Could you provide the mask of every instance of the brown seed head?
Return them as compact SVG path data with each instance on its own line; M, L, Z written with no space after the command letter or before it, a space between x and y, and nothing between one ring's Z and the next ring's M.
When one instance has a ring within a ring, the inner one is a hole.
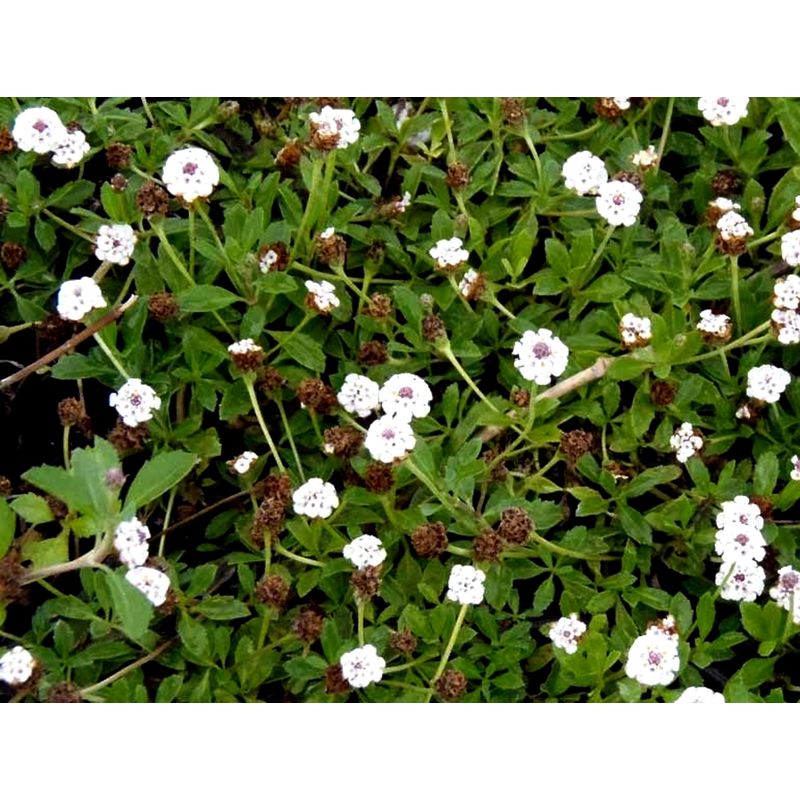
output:
M8 496L12 492L13 486L9 478L4 475L0 475L0 497Z
M126 189L128 185L128 181L126 177L120 173L116 173L109 181L109 183L113 189L117 192L122 192Z
M422 321L422 335L428 341L434 343L441 339L446 339L447 335L446 327L442 319L437 315L432 313L425 316Z
M2 126L0 129L0 154L5 154L13 152L16 146L12 135L6 126Z
M18 243L9 241L3 243L0 247L0 261L10 270L15 270L27 260L27 252L24 246Z
M353 572L350 582L357 600L364 601L368 600L375 596L380 590L381 576L380 578L381 566L369 566Z
M372 340L361 344L357 352L357 360L359 364L366 366L376 366L385 363L388 359L388 354L385 344L377 340Z
M465 286L463 292L460 287L459 290L467 301L471 302L480 300L484 295L486 287L486 277L481 273L477 273L477 275Z
M285 244L281 242L274 242L263 245L258 252L258 261L262 272L283 271L287 268L290 254ZM275 255L270 256L269 264L265 260L270 252Z
M415 529L412 535L412 545L416 553L423 558L433 558L437 557L445 551L448 545L447 530L445 525L440 522L433 522L424 524Z
M761 496L753 496L749 500L758 507L765 521L770 521L772 518L773 503L768 498Z
M372 294L366 307L362 313L375 319L380 320L386 319L392 315L393 311L393 306L391 298L387 295L376 292Z
M472 548L475 560L479 562L495 562L499 561L499 557L505 548L505 541L496 533L490 529L482 532L479 536L474 539Z
M655 406L662 407L670 405L673 401L677 393L677 385L665 380L657 379L652 382L650 390L650 396L651 400Z
M21 584L26 571L21 565L20 553L15 549L11 549L0 561L0 600L11 602L21 602L27 600L27 589Z
M118 452L122 453L137 452L143 450L149 434L147 423L143 423L134 427L130 427L124 424L119 418L116 425L108 435L108 439Z
M57 410L59 420L62 426L80 425L86 416L86 412L84 404L79 398L66 398L58 403Z
M337 663L328 667L325 673L325 691L329 694L336 694L347 693L351 691L350 685L343 675L341 665Z
M152 295L148 301L148 309L151 316L158 322L163 323L178 316L180 308L178 303L173 294L166 292L159 292Z
M445 701L452 701L461 697L465 692L467 688L467 679L463 673L449 667L438 680L435 685L438 696Z
M57 314L50 314L42 321L36 324L37 334L47 343L56 346L65 342L74 334L77 327L75 323L63 319Z
M586 453L592 452L596 447L596 442L594 434L588 431L577 429L578 430L562 433L561 439L561 448L570 466L574 466L578 459Z
M376 241L371 243L365 255L367 261L379 266L383 263L385 256L385 246L383 242L379 241Z
M407 629L392 633L390 637L389 644L392 649L405 654L411 654L417 648L417 638Z
M524 101L519 98L501 98L501 107L504 120L509 124L514 126L519 125L524 122L527 115L527 110Z
M272 367L266 367L261 374L257 384L258 388L263 392L270 394L276 392L286 385L287 381L281 375L278 370Z
M9 203L5 197L0 196L0 223L4 222L7 216L10 209Z
M498 535L511 544L522 545L526 543L534 527L532 519L524 509L519 507L511 507L504 510L497 528Z
M447 172L446 183L455 190L463 189L469 184L470 174L469 168L464 164L460 162L453 162L448 167Z
M255 587L255 597L258 602L272 607L282 611L285 606L289 595L289 587L285 580L279 575L271 575L263 578Z
M126 144L117 142L109 144L106 148L105 153L108 166L112 169L119 170L129 168L132 152L132 148Z
M284 176L298 166L301 159L303 150L297 139L290 141L280 149L276 156L275 164Z
M747 243L748 239L743 237L734 237L727 239L723 238L720 234L717 234L715 241L717 249L724 254L731 256L737 256L742 255L747 252Z
M79 689L76 685L70 682L60 682L52 686L47 693L46 702L51 703L80 703L84 702Z
M525 389L514 389L511 393L510 398L513 403L521 408L528 408L530 401L530 392Z
M311 607L304 607L292 623L292 631L297 635L300 640L307 644L311 644L319 638L323 630L324 622L324 617L320 612Z
M156 214L164 216L169 212L169 196L163 188L153 181L148 181L139 189L136 195L136 204L138 209L148 217Z
M742 188L742 182L736 170L732 169L722 169L716 174L712 180L711 185L712 192L719 197L730 197L734 196L740 192Z
M633 185L637 190L641 190L643 186L643 180L640 173L631 171L620 171L613 175L612 180L627 182Z
M609 97L603 97L596 100L594 107L595 113L600 117L612 121L616 121L624 112L614 101L614 99Z
M328 429L324 433L324 441L323 450L326 454L333 455L344 458L350 458L358 454L364 440L364 435L359 431L354 428L347 426L338 426Z
M336 407L338 402L335 394L332 388L319 379L313 378L307 378L302 381L297 388L297 396L302 406L320 414L328 414Z
M259 370L263 363L265 354L261 346L241 352L230 352L230 356L233 363L241 372L254 372Z
M384 494L389 492L392 488L394 484L394 479L391 465L379 463L372 463L367 467L364 478L364 483L367 489L372 492L378 494Z

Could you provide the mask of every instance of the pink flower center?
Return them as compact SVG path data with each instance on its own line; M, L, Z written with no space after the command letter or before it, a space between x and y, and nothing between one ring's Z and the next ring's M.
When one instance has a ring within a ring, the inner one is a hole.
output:
M619 194L615 194L612 199L612 203L617 206L623 205L625 201L624 195Z
M390 429L385 429L381 435L385 440L389 441L394 439L396 435L394 430Z
M112 247L116 248L120 247L122 243L121 241L117 239L113 239L112 242Z
M790 589L794 589L800 581L800 576L797 572L792 572L785 575L781 578L780 582L783 588Z
M42 120L37 120L32 126L37 132L42 133L48 129L48 125Z
M735 536L735 541L741 545L745 545L749 542L749 538L747 535L743 534L739 534L736 538Z
M538 342L533 346L532 351L533 355L537 358L545 358L551 355L551 350L549 346L544 342Z
M717 98L717 104L722 107L725 108L728 106L729 102L729 98L721 97L723 98Z
M136 406L137 406L141 405L142 399L140 395L136 394L135 394L131 396L130 401L131 405Z
M746 579L746 577L743 573L739 573L734 576L734 580L738 583L743 583Z
M403 387L398 391L398 396L404 399L412 399L414 395L413 389L409 387Z
M184 165L183 170L183 174L194 175L197 169L197 164L191 162Z
M662 658L661 654L657 652L651 651L648 655L648 662L650 665L657 666L661 663Z

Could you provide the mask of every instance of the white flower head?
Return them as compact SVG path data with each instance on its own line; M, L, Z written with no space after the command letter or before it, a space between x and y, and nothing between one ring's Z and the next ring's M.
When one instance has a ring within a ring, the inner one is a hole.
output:
M379 400L385 413L407 421L428 416L433 396L429 386L423 378L410 373L399 373L392 376L384 383L379 392Z
M637 220L643 198L641 192L632 184L626 181L612 180L600 187L596 203L597 212L611 225L616 226L621 225L627 227L632 226Z
M773 303L776 308L783 309L797 310L800 305L800 276L791 274L779 279L775 283L773 289Z
M611 100L621 112L627 110L631 107L630 98L628 97L612 97Z
M778 571L778 583L770 589L769 594L780 606L791 613L794 624L800 624L800 573L790 566L785 566Z
M515 343L512 353L515 357L514 364L524 379L530 380L541 386L548 385L553 377L559 377L566 369L569 357L569 350L565 344L548 329L541 328L537 331L526 331L520 340Z
M386 665L385 660L379 656L375 647L369 644L344 654L340 658L340 664L343 676L353 688L365 688L371 684L379 682L383 676L383 671Z
M251 355L263 352L263 348L259 345L251 338L247 338L238 341L228 346L228 352L232 355Z
M394 202L394 207L398 213L404 213L407 209L411 202L411 193L407 191L403 193L402 198Z
M109 405L117 410L124 424L130 427L134 427L153 418L153 412L161 407L161 400L152 388L137 378L132 378L127 381L115 392L109 396Z
M748 372L746 393L748 397L768 403L776 403L791 381L790 373L781 368L770 365L763 365L758 367L751 368Z
M731 561L723 561L715 578L716 585L722 587L720 595L723 599L739 602L753 602L764 591L765 575L763 568L755 561L748 559Z
M626 313L621 319L619 325L619 330L623 345L627 347L641 347L647 345L650 341L652 337L652 328L650 319L636 316L631 313Z
M366 376L352 373L346 376L343 384L337 395L338 402L347 412L355 414L361 418L369 417L380 405L379 393L380 387L376 382Z
M0 658L0 680L14 686L18 686L26 683L32 676L36 665L36 661L32 654L22 646L16 646L1 657Z
M720 212L719 217L730 211L737 211L741 209L741 205L725 197L719 197L714 200L709 202L709 209L713 212Z
M726 701L723 695L706 687L687 687L682 693L674 702L684 704L695 704L699 703L718 704L724 704Z
M340 503L335 487L330 483L324 481L320 478L312 478L294 491L292 496L294 512L312 518L326 518L330 516Z
M280 258L279 253L273 249L268 249L260 259L259 264L260 271L265 274L271 271Z
M793 480L800 480L800 456L794 454L791 458L792 469L790 473L790 478Z
M788 265L795 267L800 265L800 229L785 233L781 238L781 256Z
M321 313L326 314L340 305L340 301L335 293L335 286L329 282L325 280L318 282L306 280L305 285L309 293L307 301L310 306Z
M716 314L710 309L703 309L700 314L700 318L696 326L697 330L711 338L721 340L729 338L731 334L732 330L731 318L725 314Z
M170 579L166 574L156 569L143 566L138 566L131 569L125 574L125 578L135 587L144 594L152 605L157 607L162 605L166 600L170 587Z
M48 107L34 107L22 111L15 119L12 131L13 138L18 148L26 153L32 151L38 154L43 154L53 151L66 138L68 131L61 121L57 113Z
M562 167L562 176L565 181L566 188L575 191L578 195L597 194L602 186L608 182L608 173L602 160L586 150L574 154L565 161Z
M790 309L782 309L774 308L770 317L773 323L773 329L780 343L786 345L796 344L800 343L800 313Z
M137 238L133 228L126 224L117 224L113 225L102 225L98 230L95 242L95 255L99 260L121 265L127 265L134 251Z
M569 654L574 654L577 650L579 640L585 632L587 628L586 624L580 621L576 613L572 613L569 617L562 617L549 629L548 636L552 641L554 646L562 649Z
M750 525L738 523L717 530L715 541L715 551L726 562L737 562L741 563L752 560L758 562L764 558L766 542L760 529Z
M712 126L734 125L747 115L749 97L701 97L698 101L698 109Z
M469 269L464 275L458 286L459 293L468 301L477 300L482 296L485 288L485 279L483 275L474 269Z
M65 135L53 149L53 154L51 160L52 164L59 167L69 168L73 168L80 163L91 148L87 141L84 133L78 129L73 131L67 131Z
M675 451L677 460L681 463L686 463L686 461L701 450L703 446L703 440L701 436L696 433L694 428L691 423L686 422L677 427L670 439L670 446Z
M380 540L375 536L364 534L355 539L343 548L343 556L350 561L358 569L363 569L367 567L375 567L381 564L386 558L387 554Z
M731 210L723 214L717 221L716 226L722 238L727 241L734 239L738 240L745 239L753 235L754 231L743 216L736 211Z
M761 531L764 525L764 520L759 506L751 502L747 496L740 495L729 501L721 502L721 510L716 517L716 525L718 529L740 526L745 526Z
M146 562L149 554L149 542L151 535L149 529L135 517L129 520L121 522L117 525L114 535L114 545L118 553L120 561L130 568L141 566Z
M415 436L407 418L390 415L386 415L377 419L370 424L364 441L364 445L372 458L383 463L390 464L399 459L403 459L414 447L416 443Z
M452 568L449 578L448 585L447 598L463 605L470 604L478 604L482 602L484 597L484 591L485 573L481 570L470 565L456 565Z
M211 194L220 180L219 168L209 153L204 149L197 147L188 147L172 153L166 160L162 173L163 180L171 194L182 199L189 204L199 198L206 198Z
M655 146L651 145L645 150L638 151L629 157L634 166L640 167L641 169L646 170L658 164L659 158Z
M65 281L60 287L57 302L57 312L61 318L72 321L81 321L90 312L95 309L105 308L107 304L97 283L90 277L85 277L78 279Z
M308 116L312 129L312 142L328 149L344 149L358 140L361 124L351 109L334 109L330 106L324 106L320 112L313 112Z
M667 633L655 626L650 626L646 633L635 640L629 651L625 669L627 676L646 686L667 685L674 681L680 668L678 637Z
M454 270L466 262L469 256L469 252L463 248L463 241L457 237L452 237L450 240L444 239L437 241L436 245L429 250L429 255L435 260L437 269L448 270Z
M233 460L230 464L232 470L239 475L244 475L249 472L253 465L258 460L258 455L252 451L245 451Z
M331 238L335 233L335 228L332 226L327 228L319 234L319 239L324 240Z

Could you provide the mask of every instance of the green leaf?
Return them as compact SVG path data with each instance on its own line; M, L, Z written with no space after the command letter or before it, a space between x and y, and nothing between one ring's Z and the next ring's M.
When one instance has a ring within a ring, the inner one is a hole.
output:
M535 593L531 612L533 616L539 616L550 606L554 599L555 593L555 588L552 576L550 576L539 586Z
M779 640L785 627L786 611L775 603L769 603L762 607L754 603L742 602L740 606L743 627L757 640L763 642L769 642Z
M698 602L696 611L697 617L698 631L702 639L706 638L712 629L715 619L715 606L713 594L709 593L701 596Z
M644 471L631 480L629 484L623 488L623 494L627 497L635 497L640 496L659 484L666 483L678 479L681 474L681 470L677 466L671 465L651 468Z
M631 508L626 504L621 501L618 506L618 517L623 529L630 536L636 541L641 544L652 544L652 531L651 527L640 512Z
M16 186L18 207L21 212L25 214L29 214L33 203L38 199L40 190L38 182L31 172L27 170L21 170L17 176Z
M170 703L177 697L184 683L184 678L181 673L171 675L160 681L155 699L155 703Z
M56 235L54 227L49 223L37 218L34 225L34 232L36 240L45 252L49 252L56 245Z
M744 665L731 679L731 681L740 681L746 688L751 689L758 687L772 679L774 670L774 665L777 658L763 659L755 658L747 661Z
M779 461L777 456L771 449L762 454L757 461L754 473L754 492L758 495L768 495L772 493L774 489L779 475L780 467Z
M271 334L281 345L283 351L282 355L286 355L312 372L321 374L325 369L325 357L320 342L303 333L272 332Z
M0 497L0 559L6 554L13 540L16 527L16 517L6 500Z
M266 294L288 294L296 290L299 285L297 280L291 276L283 272L271 272L262 278L258 288Z
M40 496L32 493L28 493L15 499L11 504L16 514L23 518L28 523L35 525L51 521L55 518L52 511L46 500Z
M245 603L233 597L225 596L217 596L207 598L199 602L193 609L210 619L223 621L237 619L250 616L251 612Z
M112 573L105 573L105 577L111 596L112 606L122 628L129 637L135 640L140 639L147 631L155 609L146 596L135 587L119 572Z
M183 312L202 312L219 310L241 300L239 296L221 287L206 285L197 285L178 294L177 300Z
M79 205L94 194L95 184L87 180L79 180L64 185L53 191L46 200L45 205L51 207L62 210L69 210L74 207Z
M126 495L124 514L134 513L148 503L162 496L185 477L197 462L197 458L193 454L182 451L160 452L144 465L137 474Z
M423 310L421 302L417 294L406 286L400 285L394 287L393 294L396 306L403 314L410 327L417 332L420 329L423 316Z
M177 628L180 639L182 643L191 654L202 659L206 658L209 651L209 644L208 635L202 623L194 619L187 612L181 612Z

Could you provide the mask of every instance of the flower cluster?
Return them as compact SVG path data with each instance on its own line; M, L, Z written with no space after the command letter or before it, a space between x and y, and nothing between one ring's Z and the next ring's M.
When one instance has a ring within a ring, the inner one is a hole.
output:
M198 147L187 147L172 153L167 159L162 171L162 178L169 192L187 203L191 203L199 198L207 198L213 191L220 180L219 168L207 151Z
M230 469L235 473L241 475L245 475L252 467L259 457L254 451L245 451L229 463Z
M664 621L650 625L644 634L635 640L629 651L625 669L627 676L646 686L667 685L675 679L680 668L679 649L679 641L672 617L668 616Z
M463 605L472 604L478 604L483 601L485 589L484 584L486 576L483 571L470 565L456 565L452 568L449 578L448 585L447 598Z
M79 130L70 130L64 125L56 112L46 107L33 107L20 112L15 119L12 135L17 147L24 152L32 151L38 154L52 153L51 163L60 167L71 168L77 166L91 149L83 132Z
M97 283L90 277L65 281L60 287L57 300L57 312L62 319L76 322L81 321L89 313L95 309L105 308L107 304Z
M731 318L725 314L716 314L710 309L705 309L701 311L699 320L696 327L701 334L704 340L713 344L722 344L726 342L730 339L732 332L732 325Z
M130 427L135 427L152 419L153 413L161 407L161 400L152 388L136 377L128 380L115 392L109 396L109 405L117 410L124 424Z
M735 210L730 210L721 215L716 222L717 235L717 246L722 252L733 256L740 255L747 250L747 241L754 233L753 228L749 225L744 217Z
M771 588L769 594L780 606L790 612L794 623L800 625L800 573L790 566L785 566L778 571L778 583Z
M567 159L562 166L562 174L567 188L582 196L589 194L597 194L602 186L608 182L608 173L602 160L594 155L589 151L584 150L574 154Z
M30 652L21 646L17 646L0 657L0 680L12 686L19 686L25 684L32 677L36 664L36 660Z
M782 368L769 365L763 365L749 369L747 376L747 384L746 393L748 397L766 403L774 403L778 401L781 395L791 381L791 374Z
M548 636L552 641L554 646L562 649L569 654L574 654L577 650L579 641L585 632L587 628L586 624L580 621L576 613L572 613L569 617L562 617L549 629Z
M541 328L537 331L526 331L520 340L515 343L512 353L515 357L514 365L526 380L530 380L541 386L548 385L553 377L559 377L566 369L569 356L569 350L565 344L548 329Z
M781 344L800 344L800 313L797 308L800 304L800 277L792 274L776 281L773 288L773 302L774 308L771 314L772 329ZM782 249L784 260L793 265L800 264L800 229L784 236L782 242ZM790 245L797 251L788 252L786 239L789 235L794 237Z
M147 526L134 517L129 520L121 522L117 525L114 535L114 545L117 551L120 562L130 568L144 565L149 555L149 542L151 535Z
M380 405L379 395L380 387L376 382L366 376L351 373L345 376L345 380L337 395L338 403L348 412L354 414L361 418L369 417Z
M375 567L383 563L387 555L386 551L383 547L381 541L376 537L368 534L364 534L355 539L343 548L343 556L350 561L357 569L363 569L366 567Z
M319 282L306 280L305 285L309 293L307 297L307 303L309 307L322 314L329 314L332 310L340 305L340 301L335 293L335 286L325 279Z
M764 559L766 543L762 533L764 522L760 508L742 494L729 501L723 502L721 511L717 514L716 523L715 551L723 560L716 577L716 585L721 586L721 597L728 600L753 602L764 590L765 570L758 564Z
M656 149L652 144L647 149L639 151L630 156L630 159L633 165L638 167L642 170L645 171L655 166L659 163L659 158Z
M157 607L163 605L167 598L170 587L170 579L166 574L157 569L144 566L138 566L128 570L125 577L131 584L144 594L151 604Z
M469 252L463 248L463 243L461 239L457 237L453 237L448 240L439 240L434 247L429 250L429 255L433 258L436 263L436 269L445 271L453 271L462 265L468 260Z
M345 149L358 140L361 124L351 109L335 109L326 104L320 111L309 114L309 120L311 127L311 141L314 146L322 150L339 149Z
M134 250L137 238L132 226L125 224L117 225L102 225L98 230L95 242L95 255L99 260L124 266L128 264Z
M706 687L687 687L682 693L674 702L684 704L695 704L699 703L718 704L724 704L726 701L723 695Z
M800 456L794 454L791 458L792 469L790 473L790 478L793 480L800 480Z
M677 460L681 463L686 463L686 461L700 451L703 446L703 440L690 422L684 422L675 431L670 439L670 446L675 451Z
M335 487L330 483L324 481L320 478L312 478L293 492L292 497L294 512L313 518L326 518L330 516L340 503Z
M650 341L652 337L652 332L651 321L647 318L638 317L631 313L626 313L621 319L619 325L619 330L623 346L630 349L646 346Z
M339 662L344 679L354 688L365 688L371 684L379 682L382 678L386 663L384 659L378 655L376 648L369 644L348 652L342 655Z
M701 97L698 101L698 109L712 126L734 125L747 115L749 97Z

